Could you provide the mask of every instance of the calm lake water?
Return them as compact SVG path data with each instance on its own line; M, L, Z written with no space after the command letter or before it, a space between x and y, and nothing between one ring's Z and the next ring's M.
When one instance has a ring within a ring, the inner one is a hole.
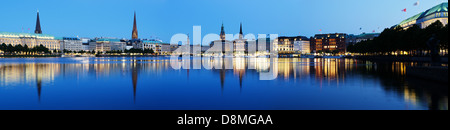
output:
M245 58L205 60L198 59L187 62L192 68L198 60L209 66L219 65L218 69L173 69L169 58L159 57L148 57L144 58L0 58L0 109L38 110L42 109L75 110L83 109L156 110L356 110L427 110L431 109L448 110L448 90L447 85L434 82L411 78L406 76L406 66L426 66L426 64L403 62L393 62L379 63L349 59L320 59L280 58L272 60L268 58L249 59Z

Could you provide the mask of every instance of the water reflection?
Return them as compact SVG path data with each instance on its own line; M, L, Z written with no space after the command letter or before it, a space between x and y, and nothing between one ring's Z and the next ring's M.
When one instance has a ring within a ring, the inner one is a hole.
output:
M133 63L131 66L132 74L133 90L133 95L134 103L136 103L136 93L138 78L139 69L139 65L135 65L138 63Z
M226 87L232 87L233 83L238 83L240 93L245 90L246 80L252 80L262 72L269 72L271 68L271 62L269 58L257 58L253 59L245 58L240 58L202 59L201 63L216 67L210 70L173 70L170 66L169 59L160 58L139 59L133 58L114 59L102 58L80 59L81 62L69 63L50 62L48 63L37 63L33 62L27 63L0 63L0 91L7 91L15 87L28 86L35 86L37 90L38 102L41 102L42 91L43 87L65 87L63 86L54 86L55 78L59 77L78 81L90 76L99 79L107 79L112 76L116 75L125 76L131 76L133 96L133 101L135 105L138 91L137 87L141 80L149 80L140 78L141 76L156 75L170 78L171 76L164 73L176 71L185 72L186 80L196 80L196 78L190 78L191 72L203 74L211 72L219 78L221 93L224 94ZM442 84L419 80L406 77L406 66L427 66L428 64L405 62L381 63L366 61L359 61L351 59L324 59L290 58L281 58L276 60L276 70L278 77L275 82L293 82L296 84L310 83L309 87L319 87L325 89L331 87L356 87L349 83L355 80L365 83L366 79L372 79L378 82L368 82L367 84L378 86L386 93L395 95L398 99L402 99L407 104L411 104L414 106L423 106L431 110L448 110L448 92ZM141 84L143 88L153 86L150 84ZM168 80L159 81L151 80L154 82L169 82L174 80ZM251 85L259 84L258 82L250 82L246 84ZM190 60L188 66L194 66ZM213 86L213 82L207 85Z

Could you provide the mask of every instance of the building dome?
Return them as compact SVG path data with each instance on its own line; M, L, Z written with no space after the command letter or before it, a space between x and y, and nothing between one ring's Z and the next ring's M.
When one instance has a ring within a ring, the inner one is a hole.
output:
M444 2L444 3L437 5L425 11L415 15L403 21L399 24L395 26L400 26L404 28L406 28L410 27L415 24L419 25L423 28L427 27L429 24L434 22L438 20L440 20L443 24L447 24L448 22L448 2Z

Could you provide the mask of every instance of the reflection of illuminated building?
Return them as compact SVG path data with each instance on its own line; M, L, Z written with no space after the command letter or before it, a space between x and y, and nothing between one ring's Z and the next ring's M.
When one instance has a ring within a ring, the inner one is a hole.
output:
M27 84L31 86L36 87L38 100L40 103L41 97L41 91L44 83L50 83L54 82L54 78L60 73L60 65L58 64L13 64L9 65L0 65L0 86L8 86L16 84L21 83Z
M320 87L324 89L332 87L338 87L341 83L348 90L356 89L355 92L360 92L359 89L368 90L380 90L377 94L385 95L389 98L394 97L398 98L400 102L396 105L405 105L406 109L410 108L415 109L439 109L444 110L448 109L448 100L446 92L441 92L441 95L434 92L428 92L427 88L420 88L414 86L426 86L421 84L418 85L412 81L404 82L405 78L398 74L403 74L405 66L413 66L417 63L407 63L403 62L383 64L379 63L349 59L327 59L287 58L274 59L266 58L234 58L231 61L223 58L216 60L208 59L203 61L212 64L219 64L223 65L213 70L204 70L196 71L195 77L201 71L204 76L211 76L211 71L214 77L208 77L205 79L217 79L212 82L193 80L197 83L214 86L218 93L220 84L223 91L225 87L234 87L222 93L240 91L236 88L238 81L240 86L241 90L246 89L246 93L255 93L251 91L268 88L257 88L260 86L269 86L275 89L278 87L292 87L297 90L300 87ZM27 64L0 64L0 91L8 91L9 87L20 86L12 89L29 89L21 86L30 86L32 89L31 97L35 100L37 88L37 98L40 99L42 92L44 101L49 98L57 98L65 93L70 93L70 91L60 91L65 90L81 89L76 91L78 93L83 90L90 90L99 83L106 82L105 86L108 85L117 86L119 82L126 81L126 90L130 90L129 93L115 93L118 91L106 91L120 95L116 97L122 97L120 94L124 94L131 98L131 93L133 93L133 100L136 101L138 80L140 85L147 84L163 84L174 77L173 72L178 70L169 69L169 60L162 59L118 58L113 58L109 59L101 58L85 61L81 58L74 58L84 63L46 64L37 64L33 63ZM277 80L290 80L287 82L274 80L274 81L261 82L255 79L262 72L272 71L272 69L276 69L275 74L279 75ZM107 88L103 87L93 89L96 91L102 89L117 89L122 90L122 87ZM74 81L83 83L63 86L68 81ZM53 79L60 79L56 84L61 86L52 85ZM163 76L163 78L150 78L149 75L152 77L158 75ZM232 68L228 70L224 69L231 64L228 63L232 63ZM147 77L146 80L139 80L140 76ZM185 73L180 73L176 77L180 76L184 77ZM91 83L96 78L98 83ZM78 85L88 85L82 87L78 87ZM328 89L327 91L334 90L338 89ZM193 89L203 89L201 87ZM144 89L147 91L154 89ZM354 96L351 92L349 96ZM73 94L76 96L81 96L78 94ZM252 86L245 87L247 84ZM58 92L62 94L53 94ZM96 94L90 92L87 94ZM124 79L121 77L129 77ZM280 86L276 86L279 82ZM360 97L358 93L356 97Z
M243 76L244 78L246 68L244 67L246 67L245 60L246 62L245 58L235 58L234 61L234 65L233 69L235 74L237 73L239 77L239 82L240 88L242 88L243 80Z
M42 81L42 76L41 78L42 74L41 76L42 72L40 71L39 70L39 69L34 70L37 72L35 72L36 76L36 82L37 86L36 84L37 88L38 98L39 104L41 100ZM40 65L35 65L38 66Z
M61 65L55 64L13 64L11 65L0 65L1 66L1 70L0 77L2 81L0 85L4 86L8 86L12 84L19 83L24 83L31 84L38 80L35 78L39 77L41 81L48 83L53 81L56 75L60 73L59 69ZM40 73L35 73L38 72Z
M132 75L133 91L133 98L135 103L136 101L136 97L137 83L138 79L139 67L138 69L139 65L133 64L132 67Z

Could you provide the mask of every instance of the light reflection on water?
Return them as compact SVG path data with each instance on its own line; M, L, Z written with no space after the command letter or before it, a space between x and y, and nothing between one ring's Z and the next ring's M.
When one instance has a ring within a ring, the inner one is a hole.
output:
M359 61L351 59L318 59L296 58L278 58L275 62L277 76L276 80L266 81L259 80L260 73L270 71L271 66L269 58L259 58L255 59L241 58L212 60L208 59L201 62L212 66L221 64L222 68L209 70L205 69L197 70L175 70L171 68L170 59L153 57L149 58L52 58L0 59L0 109L113 109L188 110L192 109L205 110L245 110L249 109L264 110L306 110L317 109L321 110L336 109L434 109L448 110L448 93L446 85L406 77L406 66L428 66L428 64L405 62L379 63L367 61ZM187 63L192 67L194 63ZM231 65L231 69L224 68Z

